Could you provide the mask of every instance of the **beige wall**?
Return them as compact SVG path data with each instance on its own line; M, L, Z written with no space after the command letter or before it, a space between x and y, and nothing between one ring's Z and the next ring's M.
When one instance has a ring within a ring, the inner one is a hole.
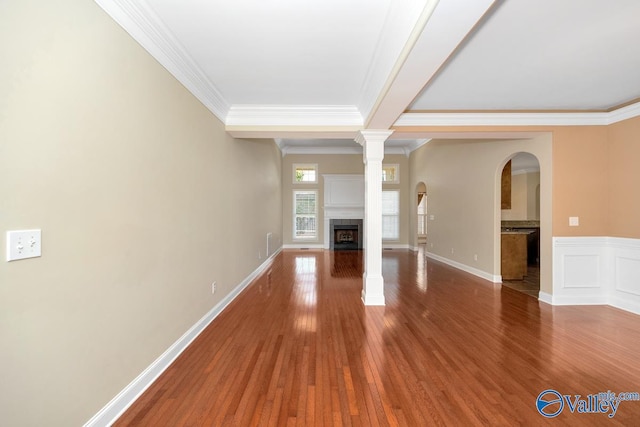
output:
M473 138L482 133L534 134L550 132L553 140L553 202L553 236L601 236L610 235L635 238L640 237L640 232L636 214L640 209L640 201L637 196L638 170L633 161L638 152L637 140L640 135L640 117L607 126L534 126L520 127L480 126L455 128L449 127L408 127L396 130L395 136L400 138L404 132L413 135L423 132L435 133L442 132L466 132ZM568 222L569 216L579 216L580 227L570 227Z
M607 171L607 130L605 126L557 127L553 132L553 232L554 236L604 236L608 234L607 225L607 204L609 188L609 175ZM579 217L579 227L569 227L569 219L572 215Z
M526 174L527 178L526 181L527 189L526 187L527 201L527 211L526 220L540 220L540 172L531 172Z
M554 131L554 236L608 236L632 238L640 238L640 191L640 170L636 161L640 156L640 116L607 126L593 126L558 128ZM568 216L578 216L580 220L580 227L568 227Z
M396 135L401 136L403 132L414 133L425 132L468 132L471 138L483 133L492 132L518 133L524 135L532 135L548 132L552 138L551 169L546 174L541 170L541 188L548 179L552 194L550 204L552 225L546 247L543 239L542 255L551 251L551 236L608 236L640 238L640 223L636 220L640 215L640 197L637 189L640 185L640 170L635 163L640 154L640 146L636 143L640 135L640 118L633 118L613 125L605 126L527 127L479 127L449 128L445 127L407 128L397 130ZM430 211L432 207L432 184L441 182L450 172L444 169L441 174L426 169L431 165L441 164L445 159L436 160L443 154L431 143L412 153L410 162L412 187L422 180L426 183ZM470 233L466 240L461 241L465 249L465 255L454 259L470 266L477 266L470 257L478 246L476 242L485 240L489 231L475 227L466 227ZM472 150L459 153L460 158L450 158L451 164L469 176L468 170L474 170L475 165L467 165L476 154ZM451 235L445 231L441 236L449 236L444 242L445 248L440 249L442 255L451 259L450 248L461 243L452 236L459 236L459 227L451 227ZM467 206L474 206L478 196L472 194L461 194L465 201L461 203ZM570 227L568 221L570 216L577 216L580 220L579 227ZM542 282L542 289L550 293L550 275L547 283ZM533 152L534 145L529 145L523 151ZM429 233L437 228L429 221ZM481 162L482 157L476 157L477 162ZM541 200L541 212L545 202Z
M42 228L42 258L0 263L0 424L10 426L77 426L86 422L260 264L256 254L266 248L266 233L273 232L275 242L282 237L281 154L272 141L234 140L224 132L223 125L93 2L76 0L49 2L21 0L0 3L0 54L3 63L0 84L0 231ZM211 295L211 282L218 282L217 294Z
M608 208L607 214L608 218L608 235L617 237L640 238L640 167L638 163L640 156L640 116L633 119L618 123L608 127L607 150L608 155L607 170L609 178L608 183L608 192L605 204Z
M283 216L283 243L295 245L302 243L293 240L293 210L292 199L294 190L316 189L318 193L319 208L318 213L318 241L304 241L308 244L323 245L324 221L322 206L324 202L324 185L323 174L364 174L363 156L359 154L287 154L282 162ZM410 197L408 185L409 175L408 158L403 155L386 154L383 163L399 164L400 170L400 184L383 184L383 190L400 189L400 237L399 241L387 242L390 244L407 245L409 237L409 225ZM317 164L319 177L317 184L293 184L293 166L297 163L308 163Z
M428 216L435 219L428 219L427 250L431 253L478 270L492 276L500 274L500 180L502 169L509 158L520 151L534 154L540 162L542 195L541 206L541 232L543 241L541 275L544 279L542 289L549 293L551 284L550 248L551 244L551 138L549 134L543 134L529 140L434 140L412 153L410 159L410 184L413 189L420 182L426 183L428 202Z

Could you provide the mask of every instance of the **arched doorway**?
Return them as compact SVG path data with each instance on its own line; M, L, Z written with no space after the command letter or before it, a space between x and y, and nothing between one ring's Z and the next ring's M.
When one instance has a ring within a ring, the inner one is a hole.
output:
M503 285L538 298L540 289L540 164L538 158L530 153L520 152L512 155L503 168L501 187L504 191L501 195L501 227L500 231L501 253L501 272Z
M419 245L425 245L427 240L427 190L425 182L419 182L416 187L416 199L417 203L416 210L416 227L415 231L416 235L416 243Z

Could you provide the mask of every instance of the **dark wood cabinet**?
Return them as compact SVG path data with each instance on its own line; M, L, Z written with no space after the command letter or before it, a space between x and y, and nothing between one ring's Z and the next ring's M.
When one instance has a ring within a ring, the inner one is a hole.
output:
M522 280L527 274L527 239L528 233L524 232L503 232L501 235L501 274L503 280Z
M501 184L501 209L511 209L511 191L512 187L511 176L512 163L510 159L505 166L502 171Z

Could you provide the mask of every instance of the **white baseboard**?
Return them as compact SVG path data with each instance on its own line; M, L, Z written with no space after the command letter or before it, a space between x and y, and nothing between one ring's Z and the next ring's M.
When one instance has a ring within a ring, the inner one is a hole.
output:
M501 275L493 275L484 271L475 268L449 259L427 251L426 256L471 274L494 283L502 283L502 279Z
M386 249L402 249L407 250L411 248L408 244L385 244L383 241L382 246L383 250Z
M86 423L83 427L102 427L112 425L124 412L173 362L191 343L247 286L268 268L275 257L280 253L281 249L278 249L255 270L248 276L193 326L137 377Z
M541 291L539 293L538 300L547 304L553 305L552 299L552 295L548 293Z

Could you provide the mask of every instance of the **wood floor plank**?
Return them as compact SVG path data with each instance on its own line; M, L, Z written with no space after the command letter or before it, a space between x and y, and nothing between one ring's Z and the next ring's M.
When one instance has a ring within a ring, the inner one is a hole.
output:
M386 307L365 307L362 303L362 253L358 251L330 252L284 251L275 258L267 272L258 278L223 311L154 383L118 420L115 426L327 426L570 425L599 426L637 425L640 415L640 401L621 402L616 415L571 413L566 407L557 418L548 419L539 414L535 405L538 394L550 388L572 396L603 392L640 392L640 316L604 306L552 307L530 296L483 280L424 257L422 253L396 250L383 253Z

